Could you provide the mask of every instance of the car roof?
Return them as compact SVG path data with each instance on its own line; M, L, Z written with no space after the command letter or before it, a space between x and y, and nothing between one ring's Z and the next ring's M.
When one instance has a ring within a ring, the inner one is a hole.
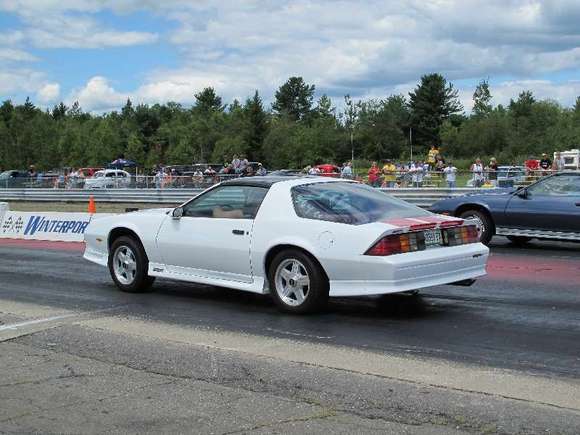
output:
M244 177L228 180L219 184L223 185L232 186L248 186L269 188L278 183L288 183L293 186L296 185L316 183L339 182L352 182L351 180L335 179L327 177L315 176L254 176L252 177Z

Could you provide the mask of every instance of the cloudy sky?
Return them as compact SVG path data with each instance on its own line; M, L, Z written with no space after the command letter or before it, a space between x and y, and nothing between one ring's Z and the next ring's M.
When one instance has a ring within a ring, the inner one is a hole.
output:
M442 72L460 90L463 104L469 111L474 85L484 77L490 80L495 103L504 103L524 89L531 89L540 98L553 98L568 107L580 92L580 0L400 0L396 1L264 0L0 0L0 99L21 102L29 95L39 106L49 106L60 101L68 103L78 100L83 109L98 112L119 108L128 97L137 102L153 103L171 101L192 104L194 92L211 85L227 100L244 99L258 88L266 101L271 101L273 93L289 76L298 75L316 85L318 94L327 93L338 104L347 93L356 98L383 97L393 93L406 93L414 87L423 73Z

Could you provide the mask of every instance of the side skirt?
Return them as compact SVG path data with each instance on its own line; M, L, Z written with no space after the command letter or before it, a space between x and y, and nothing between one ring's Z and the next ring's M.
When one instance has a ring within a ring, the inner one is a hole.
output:
M517 236L534 238L549 239L561 240L580 241L580 233L571 232L567 232L547 231L542 230L520 229L516 228L496 227L496 235L507 236Z
M212 278L186 273L180 273L169 271L163 265L155 263L150 263L148 273L150 276L200 284L213 286L230 288L245 291L262 294L269 293L265 287L264 278L255 276L252 283L222 279Z

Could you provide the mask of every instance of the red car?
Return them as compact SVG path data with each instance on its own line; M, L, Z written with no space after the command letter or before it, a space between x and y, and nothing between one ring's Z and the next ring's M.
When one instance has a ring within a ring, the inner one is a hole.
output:
M320 173L318 174L321 176L339 178L341 173L340 169L338 166L330 164L321 164L323 165L318 165L317 164L316 169L318 169Z

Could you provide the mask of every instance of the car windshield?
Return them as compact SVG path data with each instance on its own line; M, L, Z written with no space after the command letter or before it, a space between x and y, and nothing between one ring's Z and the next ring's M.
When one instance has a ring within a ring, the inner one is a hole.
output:
M430 215L430 212L421 209L413 205L388 195L378 190L365 185L354 183L315 183L292 187L292 196L294 207L298 216L309 219L323 220L332 222L359 225L394 218L417 217Z

